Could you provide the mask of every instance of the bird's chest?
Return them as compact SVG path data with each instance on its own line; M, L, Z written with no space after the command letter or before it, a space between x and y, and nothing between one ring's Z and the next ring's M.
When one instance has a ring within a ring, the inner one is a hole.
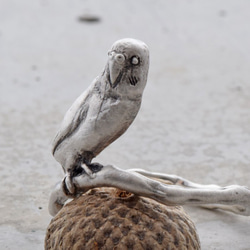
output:
M81 148L85 151L87 150L93 152L94 155L96 155L100 152L113 141L126 131L129 126L133 121L137 114L140 106L140 102L136 101L132 101L127 99L117 98L100 98L100 96L92 96L91 103L85 121L80 128L77 134L76 139L82 146L84 141L84 147Z
M95 127L98 129L109 130L116 129L121 126L121 127L127 124L128 123L130 124L134 119L137 113L139 108L139 104L133 101L125 99L119 98L121 99L113 98L107 98L102 101L102 102L95 118Z

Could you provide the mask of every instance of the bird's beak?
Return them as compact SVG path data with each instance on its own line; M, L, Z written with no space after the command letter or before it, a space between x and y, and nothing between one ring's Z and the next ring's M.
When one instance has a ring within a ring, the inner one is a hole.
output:
M123 73L124 64L123 60L122 60L124 56L121 54L116 54L116 55L111 58L110 57L109 64L110 79L110 83L112 87L113 88L114 88L118 85L121 80Z

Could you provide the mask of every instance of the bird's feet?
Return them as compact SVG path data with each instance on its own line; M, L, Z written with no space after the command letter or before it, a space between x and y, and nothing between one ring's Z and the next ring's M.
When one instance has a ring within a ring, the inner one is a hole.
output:
M78 165L70 170L66 175L63 181L63 185L65 193L65 194L73 196L76 196L78 193L76 189L76 187L74 183L74 178L79 176L84 175L90 178L90 179L94 179L96 177L96 173L100 171L103 167L104 166L98 163L80 163L82 164Z
M84 171L84 174L87 174L90 178L94 179L92 178L95 178L97 172L99 172L103 167L104 166L98 163L82 163L81 166Z

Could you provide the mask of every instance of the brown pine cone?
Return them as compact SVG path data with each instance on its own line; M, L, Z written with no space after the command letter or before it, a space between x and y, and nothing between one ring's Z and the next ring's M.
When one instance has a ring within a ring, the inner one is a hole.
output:
M92 190L73 200L63 207L53 219L47 229L45 241L45 250L54 249L86 250L97 249L122 249L147 250L172 249L200 249L199 239L194 225L181 206L168 206L160 204L153 200L136 196L125 191L121 191L114 188L100 188Z

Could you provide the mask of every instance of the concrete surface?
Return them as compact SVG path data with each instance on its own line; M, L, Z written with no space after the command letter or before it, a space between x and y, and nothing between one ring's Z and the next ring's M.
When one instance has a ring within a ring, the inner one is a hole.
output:
M24 0L0 0L0 149L0 193L1 197L0 210L0 249L43 249L43 242L46 228L51 219L47 210L49 193L53 185L62 178L62 170L52 157L50 151L51 141L65 112L74 100L102 70L106 62L108 49L115 40L126 37L140 38L149 45L151 53L151 62L150 73L141 110L136 120L127 133L103 152L96 160L104 163L111 163L123 168L139 167L151 170L181 175L194 181L204 183L214 183L222 185L239 184L249 186L250 162L250 31L250 1L237 0L200 1L196 0L121 1L109 0L90 1L70 0ZM250 249L250 218L221 212L215 212L197 208L186 208L196 224L203 249ZM80 22L78 17L86 14L101 18L99 22Z

